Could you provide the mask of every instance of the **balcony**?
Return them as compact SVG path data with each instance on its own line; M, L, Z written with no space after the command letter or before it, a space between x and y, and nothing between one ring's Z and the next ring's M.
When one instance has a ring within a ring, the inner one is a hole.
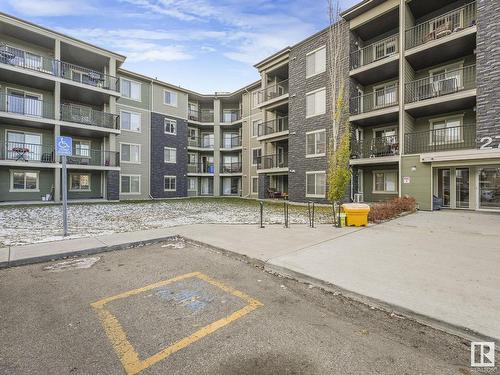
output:
M13 93L6 94L4 93L0 93L0 112L3 112L11 114L15 116L18 115L31 119L54 119L54 103L51 101L39 99L36 95L25 94L20 92L19 94Z
M275 119L259 124L258 129L258 138L270 138L275 135L282 135L289 130L288 123L288 116Z
M114 114L96 110L83 106L72 104L61 104L61 120L85 125L89 125L114 130L119 129L118 116Z
M242 166L241 162L235 162L231 163L225 163L221 164L220 169L220 173L229 174L235 174L242 173Z
M350 121L355 121L363 125L370 125L377 123L391 122L397 119L399 97L397 84L393 84L393 85L377 88L371 93L361 95L351 98L350 103Z
M383 81L395 76L398 74L398 69L399 35L397 34L384 39L364 47L350 54L350 76L356 79L363 85L371 84L377 81Z
M40 56L29 51L11 47L4 42L0 44L0 63L22 68L28 70L46 74L51 76L58 77L80 83L85 85L119 92L119 79L91 69L46 57Z
M264 155L258 158L257 163L257 169L263 170L274 169L288 168L288 153L284 153L282 154Z
M120 164L119 153L112 151L93 150L85 149L77 149L72 156L67 156L67 164L70 166L87 166L110 167L118 167Z
M213 174L215 171L214 163L189 163L187 167L187 173L196 174Z
M188 147L192 147L204 149L213 150L214 148L214 140L213 136L211 137L189 137L188 140Z
M228 149L237 148L242 146L242 140L241 136L237 135L234 135L229 137L225 136L223 138L221 148Z
M355 141L351 142L351 158L355 159L372 158L388 157L395 156L399 155L399 139L397 135L393 135L391 136L377 137L372 139Z
M472 149L476 148L476 128L475 124L465 124L465 125L453 127L443 128L404 134L404 154L414 154L465 149Z
M289 93L289 84L288 79L270 85L263 89L258 92L257 101L259 105L261 105L266 102L279 98Z
M241 120L241 111L238 109L234 110L223 110L221 120L222 123L230 123L235 122Z
M198 110L194 109L189 109L188 112L188 116L189 120L199 122L209 123L213 123L214 121L214 110L212 109L202 109Z
M55 163L55 151L54 146L50 145L33 144L8 141L0 144L0 160L24 163L36 162L41 163Z

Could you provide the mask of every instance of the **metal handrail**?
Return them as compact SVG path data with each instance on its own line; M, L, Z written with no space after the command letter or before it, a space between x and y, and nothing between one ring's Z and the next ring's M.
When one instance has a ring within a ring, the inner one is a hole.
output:
M82 124L95 126L112 129L118 129L119 125L118 120L119 116L115 114L109 113L102 111L95 110L91 108L74 104L61 104L61 120L71 122Z
M223 173L241 173L242 171L242 163L240 162L233 162L231 163L222 163L220 166L220 172Z
M355 69L369 64L375 61L378 61L398 53L399 49L399 34L395 34L366 46L357 51L352 52L350 60L351 64L351 69Z
M383 90L376 90L370 93L361 95L351 98L350 103L350 111L351 115L356 115L380 109L392 106L397 105L399 101L398 98L398 84L394 84L393 86L384 88Z
M188 119L192 121L211 123L215 122L214 121L214 110L212 109L201 109L197 110L189 109L188 112Z
M260 90L257 95L258 105L272 99L279 97L288 93L289 91L289 84L288 79L281 81L270 85L265 88Z
M187 168L187 172L190 173L206 173L213 174L215 171L214 163L213 162L211 163L188 163Z
M284 152L286 153L280 154L265 155L258 157L257 162L257 169L262 169L283 168L288 167L288 153Z
M9 160L25 162L35 161L45 163L54 163L55 159L55 150L53 145L49 145L25 143L19 142L7 141L0 144L0 160Z
M476 124L465 124L460 126L436 129L406 133L404 136L404 154L410 154L463 149L471 149L476 147Z
M288 116L283 116L285 117L281 117L259 124L258 129L258 137L263 136L281 132L289 129L288 124Z
M214 140L212 136L212 138L196 137L189 137L188 140L188 146L201 148L212 149L214 148Z
M242 137L239 135L235 135L229 138L224 138L223 136L222 143L222 148L228 149L232 148L239 147L242 145Z
M119 152L87 149L75 149L72 156L67 156L67 163L70 165L78 165L101 166L105 166L116 167L120 165Z
M351 143L351 158L369 158L390 156L399 155L399 138L396 134L392 136L375 137L371 139L365 140L353 140Z
M240 120L241 118L241 110L237 109L231 110L226 109L225 111L223 108L222 112L221 121L223 123L229 123ZM229 115L229 119L227 122L225 116L228 115Z
M53 101L43 100L33 97L10 94L0 93L0 111L15 114L32 117L37 117L50 119L54 119L54 105Z

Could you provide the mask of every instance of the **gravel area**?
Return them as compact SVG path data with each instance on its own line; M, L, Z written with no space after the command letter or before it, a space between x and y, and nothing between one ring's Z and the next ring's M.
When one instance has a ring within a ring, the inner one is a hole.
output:
M75 204L69 205L69 229L71 238L87 237L115 233L169 227L181 225L206 223L241 224L255 224L259 222L259 204L255 201L241 199L211 198L188 199L148 202ZM0 246L13 246L25 244L58 240L62 239L62 206L50 205L45 206L8 206L0 208ZM266 224L277 223L283 223L283 204L265 203L264 220ZM307 207L290 205L289 216L290 223L308 223ZM316 222L331 222L331 216L324 206L316 210Z

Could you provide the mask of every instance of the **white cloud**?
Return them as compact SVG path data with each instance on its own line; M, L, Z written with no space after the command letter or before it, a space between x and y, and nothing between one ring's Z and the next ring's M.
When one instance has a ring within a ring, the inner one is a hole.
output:
M8 5L14 10L20 14L32 17L40 17L63 16L87 14L95 12L97 10L91 5L85 1L73 0L7 0Z

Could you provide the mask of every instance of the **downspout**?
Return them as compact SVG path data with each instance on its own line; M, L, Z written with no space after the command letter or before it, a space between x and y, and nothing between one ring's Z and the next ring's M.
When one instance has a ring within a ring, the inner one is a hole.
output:
M152 122L153 100L153 92L154 94L153 85L154 81L152 79L151 82L151 88L150 109L150 116L149 121L150 123L148 139L148 162L149 160L148 167L148 177L149 181L148 182L149 189L148 195L151 200L152 200L156 199L152 196L151 191L151 177L152 179L151 170L151 144L152 126Z
M252 181L251 174L251 161L250 156L248 160L249 170L248 168L247 180L248 194L244 196L241 197L243 198L248 198L251 194L251 185ZM252 130L252 115L251 100L251 96L247 88L245 88L245 92L247 93L248 101L249 115L248 120L249 132L253 131ZM251 149L250 145L251 133L249 133L248 141L249 143L247 149L247 154L250 149ZM243 128L242 129L242 136L244 133ZM243 122L242 121L242 125L243 127Z

